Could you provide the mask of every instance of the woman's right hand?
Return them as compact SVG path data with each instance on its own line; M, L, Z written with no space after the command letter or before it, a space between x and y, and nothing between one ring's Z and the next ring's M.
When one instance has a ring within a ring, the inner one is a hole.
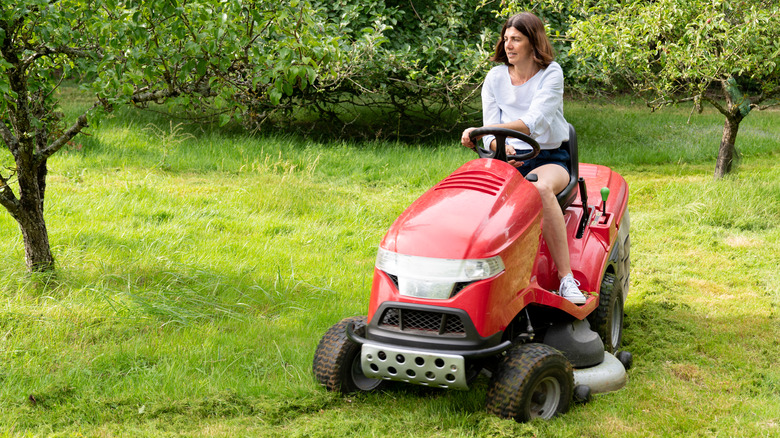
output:
M463 146L468 148L473 149L477 146L475 143L471 141L470 137L470 133L476 129L478 128L475 128L471 127L463 131L461 139L461 142Z

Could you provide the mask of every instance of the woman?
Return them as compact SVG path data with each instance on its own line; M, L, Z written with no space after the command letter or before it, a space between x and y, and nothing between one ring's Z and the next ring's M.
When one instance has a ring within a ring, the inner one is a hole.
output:
M576 304L583 304L587 300L579 289L579 284L572 275L564 218L555 195L565 188L571 178L567 164L569 156L567 151L560 149L562 142L568 140L568 124L563 115L563 74L560 65L553 61L554 55L541 20L533 14L525 12L510 17L504 25L492 61L503 63L489 71L482 88L483 122L484 126L512 129L529 135L540 144L541 152L536 158L522 162L509 161L525 176L532 171L539 177L534 184L541 196L543 208L543 235L558 271L560 282L558 294ZM507 139L506 150L508 155L513 155L519 150L531 150L527 143L514 139ZM476 128L468 128L463 132L461 141L464 146L471 148L475 147L468 134ZM495 150L495 138L486 135L482 139L485 146Z

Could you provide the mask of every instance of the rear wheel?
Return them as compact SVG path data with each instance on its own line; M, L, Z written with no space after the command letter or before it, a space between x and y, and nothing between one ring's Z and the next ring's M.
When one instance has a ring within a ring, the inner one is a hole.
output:
M605 345L606 350L613 354L618 351L622 342L624 307L622 290L619 284L616 284L616 275L610 272L606 272L602 280L599 295L599 306L588 318L593 329L599 334Z
M544 344L533 343L524 345L511 349L502 360L491 380L487 394L487 409L489 413L505 418L510 418L520 422L528 421L536 418L549 419L568 410L573 396L573 375L572 366L562 353Z
M330 328L325 334L319 343L315 352L313 364L313 370L318 382L329 390L344 393L375 390L383 385L385 381L368 377L362 371L360 354L361 346L350 340L346 335L346 327L351 323L355 324L354 330L358 334L364 329L366 322L366 316L359 316L344 319Z

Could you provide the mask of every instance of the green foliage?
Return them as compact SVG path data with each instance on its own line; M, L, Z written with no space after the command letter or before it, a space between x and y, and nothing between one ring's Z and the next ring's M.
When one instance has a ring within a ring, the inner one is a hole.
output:
M211 114L219 114L221 123L245 114L254 100L265 102L271 107L278 106L285 96L292 96L296 90L307 90L317 77L326 82L333 74L333 67L343 60L337 31L319 20L318 13L306 2L259 1L187 2L180 5L170 2L143 2L124 12L132 25L128 32L114 28L126 26L127 20L114 20L110 14L104 20L112 24L104 29L105 41L117 41L114 55L103 59L107 66L121 62L122 69L99 68L97 87L106 90L123 90L124 97L136 102L168 100L182 108L208 108ZM110 38L118 33L126 38Z
M27 67L27 89L48 97L61 78L77 78L82 87L97 96L104 107L131 102L137 104L168 101L180 104L182 108L208 107L210 115L219 114L223 123L248 111L249 95L275 106L286 96L292 96L295 89L308 90L316 79L327 82L335 79L336 67L345 60L338 31L305 1L277 2L264 0L248 1L192 1L184 2L161 0L126 1L106 0L48 2L36 0L25 0L3 9L2 26L6 47L0 69L0 91L4 97L1 110L15 100L18 90L11 87L9 72L19 69L13 62L24 62ZM56 102L45 101L52 108Z
M275 111L284 96L292 96L296 89L311 90L314 79L328 80L338 75L338 66L346 63L338 33L305 1L290 2L226 0L181 1L159 0L66 0L58 1L22 0L3 8L0 20L0 137L15 163L0 170L0 203L19 224L25 237L26 257L30 270L43 271L54 268L43 212L48 159L67 145L90 123L98 110L112 111L118 105L132 104L141 106L166 102L181 108L204 111L209 118L217 116L222 126L234 118L245 118L257 107L252 100L267 102ZM55 92L64 79L73 79L94 98L93 105L67 121L59 110Z
M588 16L578 1L548 0L533 1L529 0L500 0L499 8L496 12L497 17L507 18L519 12L528 11L532 12L543 20L548 35L555 51L556 60L562 67L565 79L567 92L572 93L594 94L599 91L596 87L604 83L601 73L597 71L593 61L575 56L570 53L573 40L570 34L571 24Z
M469 116L471 98L484 75L500 21L479 1L382 1L378 2L302 0L282 3L268 0L188 1L146 0L132 1L104 0L47 2L38 0L24 0L3 11L11 44L31 59L28 86L49 97L60 77L75 78L107 108L129 102L143 106L150 102L170 102L192 117L217 117L222 125L233 119L254 126L288 120L291 116L320 118L341 128L372 112L372 123L396 127L417 121L406 133L423 128L430 133L444 117L451 124ZM4 106L15 98L6 75L0 75L0 89ZM0 73L6 72L11 64L5 59L0 64Z
M320 24L339 36L339 58L330 64L329 75L316 77L309 88L301 87L283 95L281 102L255 101L253 108L255 114L268 117L282 108L286 116L311 117L325 121L318 128L343 133L345 126L355 125L351 133L359 132L372 138L377 136L424 135L451 128L465 117L473 117L472 98L487 69L487 60L499 22L477 1L395 1L365 2L354 0L343 0L336 2L313 1L312 6L319 14Z
M640 91L668 100L680 96L704 95L713 82L721 82L735 76L744 88L752 89L755 96L754 103L777 96L780 91L780 69L777 61L780 56L780 5L772 1L702 0L663 0L654 2L634 1L614 1L580 2L589 7L586 18L573 23L571 34L573 38L572 52L582 57L592 57L598 60L606 77L624 80Z

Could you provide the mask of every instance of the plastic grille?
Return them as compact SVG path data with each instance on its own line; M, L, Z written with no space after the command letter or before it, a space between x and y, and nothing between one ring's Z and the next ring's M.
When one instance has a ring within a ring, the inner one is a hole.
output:
M407 332L416 332L431 335L456 336L465 336L465 327L460 317L456 315L434 312L394 308L388 308L384 313L379 325L386 329Z
M465 337L465 327L460 317L452 315L447 315L445 330L446 333L459 334L463 334Z
M437 313L414 311L404 311L403 328L415 329L425 331L434 331L438 332L441 324L442 315Z
M385 312L382 320L381 325L396 327L396 328L400 327L400 316L398 312L395 308L390 308Z

